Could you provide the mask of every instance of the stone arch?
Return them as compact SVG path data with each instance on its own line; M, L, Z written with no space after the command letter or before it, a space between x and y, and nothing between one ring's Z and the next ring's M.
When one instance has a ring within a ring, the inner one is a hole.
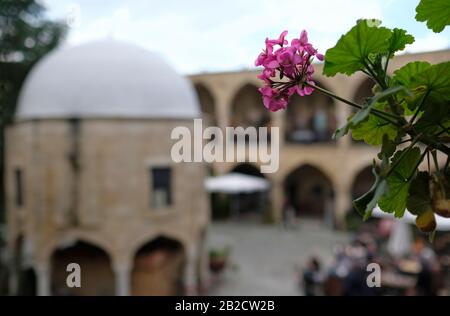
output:
M51 274L52 278L51 285L52 295L85 296L98 296L115 295L115 278L112 267L110 254L100 246L90 242L85 241L81 239L77 239L70 243L56 249L52 253L50 262L51 266ZM77 263L81 268L81 288L69 288L65 282L70 272L66 271L67 267L71 263Z
M352 199L355 199L360 197L364 194L370 190L375 181L375 177L372 172L373 166L369 165L359 170L353 179L352 187L351 191Z
M208 87L201 83L195 83L195 88L200 105L203 117L207 122L208 125L213 126L217 126L216 101L212 93Z
M286 111L285 120L285 138L287 142L303 144L321 142L332 142L332 136L337 127L337 110L334 100L330 97L320 93L313 93L312 95L302 97L297 94L293 95ZM324 87L321 83L317 85Z
M271 122L271 115L265 108L262 102L262 98L258 90L257 86L251 83L246 83L238 89L232 100L231 113L231 125L235 127L240 126L246 128L251 126L256 127L268 127Z
M362 105L366 99L372 96L373 96L373 94L372 90L375 85L375 83L372 79L368 78L364 78L359 84L356 89L353 95L353 100L358 104Z
M240 163L242 164L237 164L234 166L233 167L230 172L246 174L247 175L255 176L261 178L265 178L265 176L256 165L249 163Z
M67 247L67 245L71 245L79 241L97 246L97 247L102 249L112 258L114 257L116 250L108 239L103 235L93 232L82 231L78 230L79 231L73 231L58 237L59 238L54 238L46 242L44 247L37 254L37 259L41 264L45 264L49 261L51 256L55 250Z
M133 266L131 274L131 291L132 295L144 296L155 295L182 295L184 290L183 274L186 262L186 251L181 241L162 235L159 235L140 246L135 253L133 257Z
M332 180L320 169L310 164L303 164L296 168L287 175L284 181L284 188L286 200L283 208L292 208L295 212L297 216L311 217L316 218L325 218L334 216L335 201L334 200L334 189Z

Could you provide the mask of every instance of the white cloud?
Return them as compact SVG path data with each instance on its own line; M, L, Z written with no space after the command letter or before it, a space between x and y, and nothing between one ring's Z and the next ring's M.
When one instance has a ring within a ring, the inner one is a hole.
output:
M85 15L92 14L86 4L81 5L81 25L73 29L69 37L69 44L76 44L90 40L107 37L134 42L149 49L157 51L179 70L185 73L204 71L231 70L252 66L254 59L261 49L266 36L275 37L285 29L291 30L290 36L297 36L304 27L310 32L310 39L320 51L324 51L335 43L339 36L353 26L358 18L382 18L382 11L391 0L343 0L339 1L325 0L315 2L296 0L247 0L211 1L191 0L187 3L173 0L166 0L157 4L143 1L133 1L102 12L109 12L89 20Z
M415 39L417 40L411 45L407 46L405 51L411 53L416 53L420 52L433 51L449 48L450 46L450 40L445 36L440 34L430 33L425 37Z

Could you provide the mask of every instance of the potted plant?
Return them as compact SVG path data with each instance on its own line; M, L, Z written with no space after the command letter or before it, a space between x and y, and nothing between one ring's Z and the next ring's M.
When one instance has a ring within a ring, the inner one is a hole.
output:
M230 248L228 246L224 248L214 248L210 250L209 255L209 262L210 270L215 273L218 273L222 271L226 266L228 262L230 252Z

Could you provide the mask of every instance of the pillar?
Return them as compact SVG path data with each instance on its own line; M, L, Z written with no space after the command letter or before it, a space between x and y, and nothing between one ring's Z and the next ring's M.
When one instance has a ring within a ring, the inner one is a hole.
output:
M186 263L184 271L184 279L185 295L190 296L194 296L198 294L198 280L197 276L198 258L198 248L195 246L191 246L187 249L186 258Z
M350 186L346 183L340 183L335 189L335 209L336 223L338 228L343 229L345 228L345 216L348 211L352 206L352 200Z
M282 179L274 178L272 182L271 193L270 191L271 201L271 210L272 214L271 219L272 219L274 223L281 223L283 214L284 200L284 192L283 183Z
M50 276L50 268L48 264L44 264L40 263L42 264L37 264L36 268L37 288L37 296L49 296L51 295Z
M131 294L131 264L128 262L117 262L119 263L115 263L113 267L115 278L116 295L119 296L130 296Z
M199 257L200 263L199 271L200 275L200 282L201 282L199 286L203 295L205 293L208 291L210 283L209 257L208 242L208 232L206 227L205 230L203 234L202 233L202 238L200 242L201 247L200 254L200 259Z

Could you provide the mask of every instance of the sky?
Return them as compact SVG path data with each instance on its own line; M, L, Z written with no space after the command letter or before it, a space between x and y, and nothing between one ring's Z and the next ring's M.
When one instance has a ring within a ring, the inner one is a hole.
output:
M322 0L318 1L296 0L125 0L41 0L48 9L47 14L49 18L64 20L69 24L70 30L64 45L74 45L98 39L111 38L136 44L158 53L170 64L181 73L186 74L251 69L255 59L264 46L265 37L277 38L284 29L289 31L288 39L299 36L302 29L308 30L310 42L322 52L334 46L337 40L353 26L358 18L374 18L381 19L384 25L391 28L398 27L405 29L416 38L416 42L408 47L406 52L420 52L450 48L450 26L440 34L436 34L426 28L426 24L415 21L415 8L420 0Z

